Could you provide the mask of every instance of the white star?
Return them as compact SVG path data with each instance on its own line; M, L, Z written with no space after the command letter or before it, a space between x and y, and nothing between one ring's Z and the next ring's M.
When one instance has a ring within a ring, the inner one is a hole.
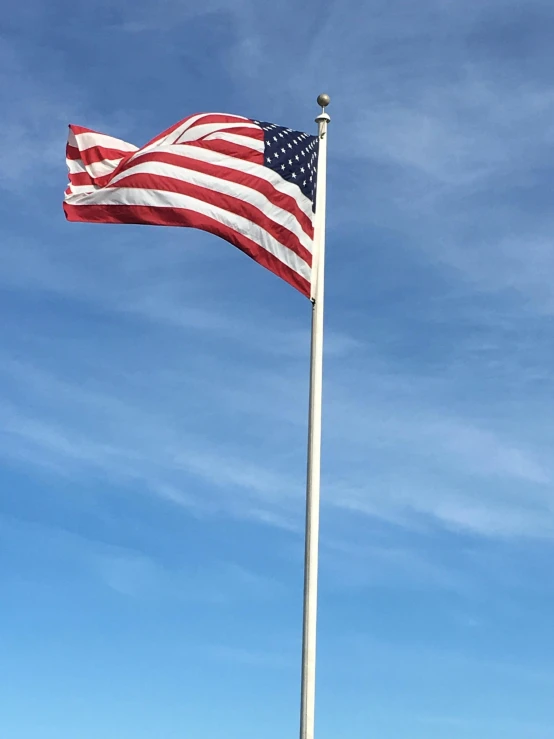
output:
M291 160L289 160L289 165L291 165L292 167L293 161Z
M297 155L296 154L295 158L298 162L299 160L299 156Z
M283 163L281 166L282 171L283 170L285 170L285 166Z
M286 149L285 151L285 148L281 148L281 152L285 153Z
M292 149L293 148L291 143L289 143L288 146L288 148Z
M275 135L273 138L274 141L277 141L277 137Z
M279 133L279 135L282 139L284 136L284 135L281 131L281 133Z
M305 171L304 167L303 166L300 170L301 173L304 173Z
M294 138L293 143L296 145L297 144L297 140L295 139Z
M307 182L305 179L303 182L303 186L306 186Z
M296 175L293 171L292 176L293 177L291 178L296 179Z

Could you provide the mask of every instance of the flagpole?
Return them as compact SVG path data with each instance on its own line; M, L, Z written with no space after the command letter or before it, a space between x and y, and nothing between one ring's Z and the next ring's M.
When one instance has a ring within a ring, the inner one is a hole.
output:
M331 100L327 94L320 94L317 100L322 109L317 118L319 145L316 186L316 209L314 223L314 241L311 290L312 312L308 446L304 582L302 662L300 739L314 739L317 607L319 523L320 495L323 341L325 244L326 177L327 127L330 118L325 109Z

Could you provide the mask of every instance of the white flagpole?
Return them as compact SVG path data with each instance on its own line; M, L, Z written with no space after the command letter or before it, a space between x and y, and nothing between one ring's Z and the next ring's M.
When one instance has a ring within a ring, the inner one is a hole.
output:
M321 436L322 400L323 338L325 243L326 179L327 127L330 118L325 110L330 101L329 95L321 94L317 99L323 110L316 119L319 129L319 147L316 185L316 209L314 223L314 241L311 290L312 310L309 414L306 514L303 626L300 739L314 739L316 651L318 568Z

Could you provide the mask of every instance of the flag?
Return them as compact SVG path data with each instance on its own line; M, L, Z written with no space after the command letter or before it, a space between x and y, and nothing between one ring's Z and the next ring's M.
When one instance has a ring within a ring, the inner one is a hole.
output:
M70 126L66 155L70 184L65 193L64 210L68 221L108 223L126 223L199 228L223 238L306 295L310 296L318 143L317 137L269 123L227 114L200 114L188 117L168 129L140 148L115 138L75 125Z

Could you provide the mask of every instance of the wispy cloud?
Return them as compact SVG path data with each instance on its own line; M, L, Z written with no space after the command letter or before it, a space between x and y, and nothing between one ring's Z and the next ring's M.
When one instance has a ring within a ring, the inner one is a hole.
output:
M222 510L294 528L299 526L302 513L305 418L301 391L306 367L283 355L280 372L240 369L227 362L227 385L219 385L220 369L208 352L180 372L172 355L164 368L117 369L81 353L84 375L70 379L11 360L2 362L4 386L12 397L26 399L16 404L6 396L3 402L3 457L23 460L78 476L94 470L97 475L143 484L167 499L205 512ZM469 416L447 414L431 399L437 387L430 379L380 373L361 355L363 373L368 371L373 393L360 397L358 373L344 372L334 365L328 387L327 434L329 462L324 503L417 529L427 517L448 526L490 535L550 535L552 531L551 467L546 449L541 454L524 439L495 427L485 428ZM222 420L222 433L207 440L200 417L217 413ZM252 431L248 443L237 446L228 432L242 418ZM211 492L191 495L187 479L201 480ZM196 387L197 399L179 402L183 386ZM386 460L401 454L403 466L390 468ZM195 374L198 360L204 366L202 379ZM370 475L366 468L372 458Z
M282 582L267 575L245 567L228 559L222 561L215 557L177 563L157 553L115 545L81 535L67 529L0 516L0 530L6 557L19 557L22 546L44 550L44 579L57 579L56 566L61 562L66 562L78 580L87 582L88 586L106 588L123 597L148 602L168 601L191 603L203 603L223 607L255 602L269 602L286 596L287 588ZM14 571L13 577L26 577L26 573Z
M251 668L270 669L288 668L297 661L292 656L288 658L283 653L258 651L252 650L247 648L227 646L214 646L209 646L204 649L205 653L214 659Z
M170 599L179 601L207 603L221 606L255 600L270 600L282 595L284 588L282 584L228 562L222 562L211 565L204 564L194 569L184 569L167 566L143 554L104 547L90 556L90 567L93 574L110 589L123 596L144 600L149 602Z

